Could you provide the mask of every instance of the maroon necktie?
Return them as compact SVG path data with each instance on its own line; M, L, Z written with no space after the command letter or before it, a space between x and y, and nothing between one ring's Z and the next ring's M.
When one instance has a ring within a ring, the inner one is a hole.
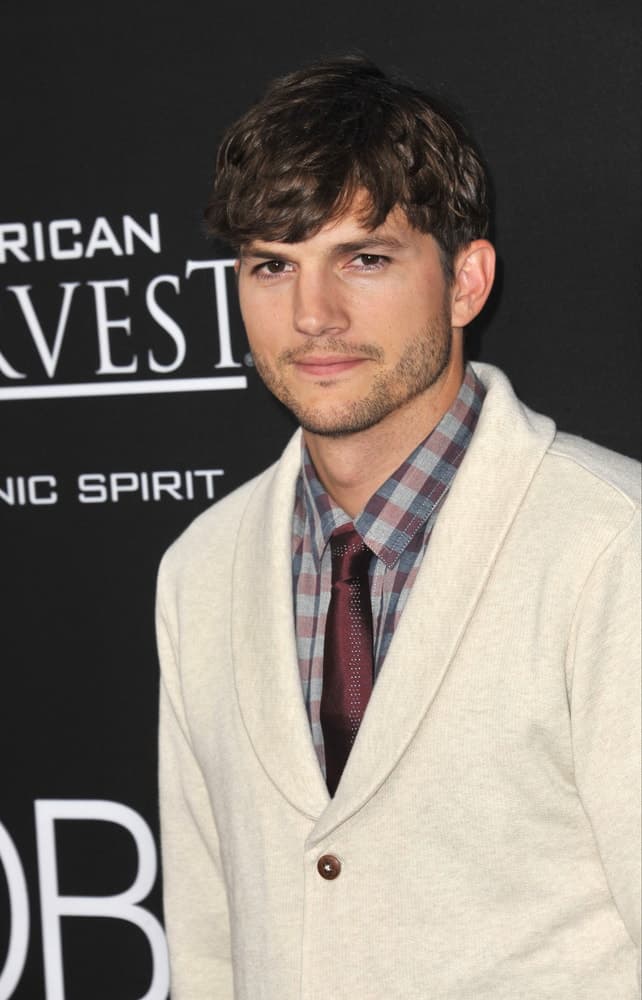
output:
M352 524L336 529L330 539L332 558L332 589L325 630L323 685L320 712L320 719L323 732L326 764L326 782L330 794L334 795L370 696L373 682L373 638L368 569L371 553Z

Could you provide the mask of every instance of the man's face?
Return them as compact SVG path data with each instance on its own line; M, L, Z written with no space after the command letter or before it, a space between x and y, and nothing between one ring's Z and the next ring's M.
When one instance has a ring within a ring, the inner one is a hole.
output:
M359 222L358 203L337 220L324 226L316 235L297 244L256 241L243 249L239 266L239 288L241 309L255 365L266 386L296 417L305 430L318 435L339 436L362 431L388 418L434 385L448 367L452 343L450 300L436 241L411 227L403 211L396 208L379 228L369 231Z

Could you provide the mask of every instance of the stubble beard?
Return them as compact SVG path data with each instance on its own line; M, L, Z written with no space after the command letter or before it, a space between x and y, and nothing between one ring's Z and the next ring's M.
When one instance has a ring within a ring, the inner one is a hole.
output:
M445 313L408 343L394 368L376 374L366 396L333 406L305 406L296 397L283 374L294 362L303 360L308 353L320 354L319 344L284 352L278 357L276 366L271 366L259 355L253 353L253 360L258 373L268 389L295 417L304 430L316 435L337 438L368 430L433 386L448 367L452 348L452 331L449 318ZM384 360L384 351L373 345L353 345L329 336L323 343L323 350L331 354L346 353L351 357L362 355L366 359L376 362ZM332 383L319 380L318 385L332 391Z

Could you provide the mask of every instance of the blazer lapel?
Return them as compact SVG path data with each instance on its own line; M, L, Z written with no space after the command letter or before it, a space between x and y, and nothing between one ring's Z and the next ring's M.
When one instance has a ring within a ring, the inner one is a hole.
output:
M307 846L314 846L359 809L378 790L405 751L435 697L475 607L498 552L541 461L555 434L553 421L528 411L515 397L506 378L496 368L475 366L488 390L475 434L436 524L423 562L373 692L354 746L335 795L309 837Z
M303 699L295 637L292 591L291 532L296 482L300 464L301 438L298 432L290 442L279 462L261 478L247 505L239 529L232 581L232 644L236 689L243 721L257 756L273 783L293 806L315 820L328 804L329 797L313 744L309 722Z

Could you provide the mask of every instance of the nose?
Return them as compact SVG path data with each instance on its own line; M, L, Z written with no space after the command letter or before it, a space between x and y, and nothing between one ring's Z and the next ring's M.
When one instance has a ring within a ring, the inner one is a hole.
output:
M341 290L331 274L316 270L308 273L299 272L296 277L293 302L293 321L295 329L306 336L317 337L327 334L337 334L347 329L349 324L347 312L342 297Z

